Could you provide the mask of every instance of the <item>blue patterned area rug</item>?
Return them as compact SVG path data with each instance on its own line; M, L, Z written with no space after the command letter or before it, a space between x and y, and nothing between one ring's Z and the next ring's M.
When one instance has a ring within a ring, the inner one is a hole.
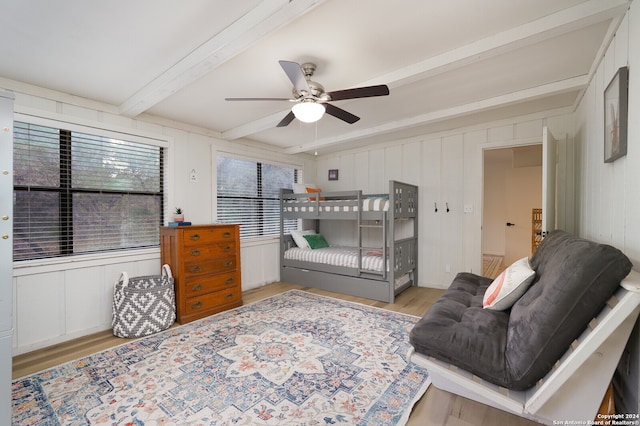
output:
M411 316L296 290L276 296L135 341L13 381L13 425L165 425L401 425L406 423L413 405L425 392L430 382L426 370L408 362L408 333L419 318Z

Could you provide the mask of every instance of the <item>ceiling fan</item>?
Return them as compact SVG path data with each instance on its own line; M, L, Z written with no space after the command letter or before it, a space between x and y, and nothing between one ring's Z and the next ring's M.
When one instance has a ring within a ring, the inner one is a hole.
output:
M327 92L322 85L311 80L317 66L312 63L305 63L301 65L295 62L280 60L279 63L293 84L293 98L224 98L228 101L286 101L295 103L290 112L278 123L276 127L284 127L290 124L294 118L310 123L317 121L326 113L350 124L357 122L360 118L328 102L342 100L390 95L387 85L377 85Z

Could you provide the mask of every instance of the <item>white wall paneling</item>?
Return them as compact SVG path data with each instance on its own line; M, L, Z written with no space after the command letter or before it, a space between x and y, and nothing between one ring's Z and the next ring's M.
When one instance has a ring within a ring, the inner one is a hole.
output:
M440 263L441 277L440 282L450 283L458 272L465 270L463 263L463 249L464 245L462 224L463 210L463 189L465 165L464 160L464 134L459 134L442 138L441 159L441 165L440 169L441 177L440 182L441 186L438 212L441 231L442 235L440 239L443 243L441 247L443 256Z
M353 186L350 178L336 183L326 182L329 190L361 189L365 192L387 192L386 186L389 178L418 184L420 188L420 220L419 227L420 249L420 285L438 288L447 288L456 273L462 271L481 272L482 264L483 170L483 149L528 145L541 143L542 128L545 124L556 134L569 135L572 141L573 120L569 114L558 115L541 113L437 134L386 143L318 157L318 174L315 180L321 181L330 165L341 165L354 164ZM333 225L325 231L334 238L351 235L353 227L349 224ZM464 205L471 205L473 212L464 213ZM564 147L570 156L575 150ZM562 160L570 162L571 158Z
M441 195L441 154L442 148L440 139L433 139L422 142L422 180L419 186L420 207L419 226L419 237L420 241L419 252L420 261L419 268L420 285L435 287L442 287L446 286L442 278L441 257L441 247L445 243L441 232L439 220L443 206L440 201Z
M572 204L575 209L576 231L582 236L618 247L632 260L635 269L640 269L640 193L638 187L640 180L640 121L634 118L640 115L640 54L640 4L633 2L625 18L620 25L576 111L574 123L576 136L568 143L567 157L575 157L575 189ZM604 113L603 92L618 68L625 65L629 66L628 154L612 163L604 163ZM616 408L618 412L637 413L640 405L638 389L640 385L640 350L638 324L635 329L625 351L614 380L617 393Z
M614 206L624 211L624 241L623 246L627 255L634 260L636 268L640 268L640 219L640 200L638 183L640 182L640 120L637 119L640 115L640 5L637 1L631 7L631 17L629 21L635 24L628 29L628 39L635 42L628 47L628 61L630 69L629 113L628 130L628 154L625 160L625 173L621 184L625 191L620 195L624 201L623 205Z
M12 276L11 272L13 243L13 108L14 96L10 93L0 90L0 424L11 424L11 396L13 320L14 305L13 300Z
M475 273L482 274L482 229L483 207L483 189L477 190L476 183L482 183L483 169L483 156L477 147L486 142L488 133L484 130L466 132L464 136L463 181L463 206L468 205L473 208L473 212L462 213L462 228L464 233L461 237L462 241L462 263L464 270Z
M144 114L134 119L118 115L112 106L91 102L80 106L72 105L73 97L31 87L28 94L16 91L15 110L18 115L89 127L166 141L166 200L165 213L169 214L178 205L185 210L187 219L195 223L213 223L216 217L215 188L215 154L217 150L287 163L296 163L303 171L303 175L316 176L315 158L307 155L285 155L270 147L241 139L231 142L221 140L218 133L156 118ZM12 323L15 330L12 341L13 353L18 354L111 328L111 312L113 286L121 271L127 271L131 276L160 273L160 249L131 252L120 256L111 254L29 262L16 262L13 267L14 315ZM278 245L274 238L242 245L243 290L279 280ZM190 181L189 175L194 168L197 173L197 182Z
M113 289L121 273L125 271L131 276L160 274L159 250L130 251L128 256L123 255L103 257L91 256L77 256L71 264L63 262L41 262L38 266L31 261L30 266L22 266L14 269L13 275L15 316L14 333L14 354L18 354L111 328Z

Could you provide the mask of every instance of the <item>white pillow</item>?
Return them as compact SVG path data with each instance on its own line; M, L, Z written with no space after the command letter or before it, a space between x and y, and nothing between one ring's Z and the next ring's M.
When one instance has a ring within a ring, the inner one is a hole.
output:
M316 232L312 230L306 230L302 231L298 230L291 230L290 233L294 241L299 248L305 248L309 249L311 248L308 242L304 237L304 235L309 235L316 234Z
M317 189L316 185L312 184L294 183L292 187L294 193L297 194L304 194L308 192L307 188Z
M483 307L487 309L496 310L504 310L508 309L524 294L535 277L535 271L531 269L528 258L525 257L515 262L511 265L498 276L486 290L483 299Z

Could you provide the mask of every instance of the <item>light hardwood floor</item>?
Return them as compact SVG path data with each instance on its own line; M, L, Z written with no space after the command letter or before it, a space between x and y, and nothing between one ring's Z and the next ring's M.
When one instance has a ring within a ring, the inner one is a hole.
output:
M539 424L479 403L440 390L431 385L427 392L414 407L407 424L409 426L460 426L477 425L490 426L499 425L530 426ZM124 343L130 340L115 337L110 330L14 357L13 362L13 375L14 379ZM411 287L398 296L394 304L381 302L308 288L298 285L283 283L275 283L243 292L243 302L247 304L293 289L298 289L417 316L422 316L441 294L442 290L417 287Z

